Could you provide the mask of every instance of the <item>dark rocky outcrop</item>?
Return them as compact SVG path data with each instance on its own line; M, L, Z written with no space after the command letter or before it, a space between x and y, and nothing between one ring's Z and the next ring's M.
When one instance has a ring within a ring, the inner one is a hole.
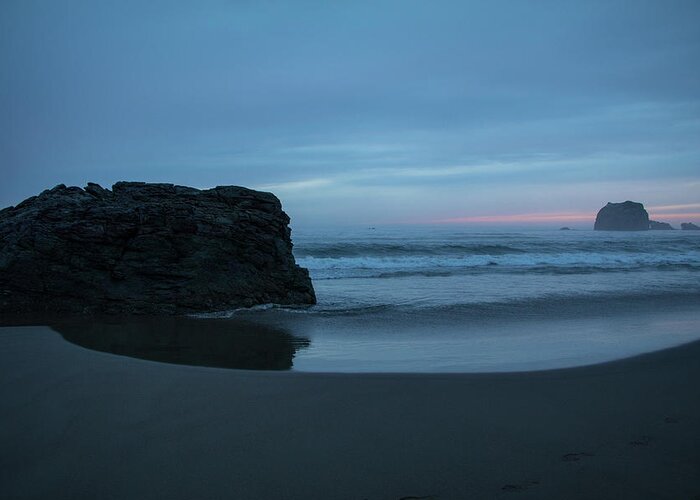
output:
M644 231L649 229L649 219L647 211L644 208L643 204L630 201L626 201L621 203L609 203L598 212L594 227L595 230L623 231Z
M652 230L673 230L676 229L672 227L670 223L662 222L651 220L649 222L649 229Z
M561 226L560 231L567 231L572 230L568 227L562 227Z
M290 304L313 304L315 297L308 271L294 264L288 219L275 195L233 186L227 186L204 190L166 184L119 182L110 191L92 183L84 189L60 185L0 212L0 313L121 313L174 314L218 310L267 303Z
M681 229L684 230L700 230L700 227L698 226L693 223L681 223Z

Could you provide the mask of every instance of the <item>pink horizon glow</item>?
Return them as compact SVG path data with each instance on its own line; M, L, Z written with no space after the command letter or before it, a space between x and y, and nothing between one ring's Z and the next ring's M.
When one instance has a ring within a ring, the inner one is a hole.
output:
M700 213L696 212L690 213L680 213L658 214L654 215L650 214L650 219L656 220L663 221L663 219L667 219L685 222L689 222L691 221L700 219Z
M541 213L519 214L486 215L458 217L442 219L431 221L434 223L442 223L446 224L457 223L529 223L556 222L590 222L592 225L595 220L597 213L569 212L561 213ZM700 212L688 212L686 213L679 213L649 214L650 219L663 222L668 220L684 222L700 221Z

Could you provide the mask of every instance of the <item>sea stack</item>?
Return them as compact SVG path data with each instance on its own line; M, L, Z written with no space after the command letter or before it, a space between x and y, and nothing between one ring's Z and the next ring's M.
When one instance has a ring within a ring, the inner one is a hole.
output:
M594 227L595 230L621 231L644 231L649 230L649 216L642 203L628 201L620 203L613 203L609 202L598 212Z
M90 182L84 189L60 185L0 212L0 313L35 314L39 313L84 314L178 314L213 311L271 303L290 305L315 303L315 295L307 270L296 265L293 255L288 216L282 209L279 199L272 194L234 186L222 186L205 190L167 184L119 182L110 191Z
M681 225L681 229L684 230L700 230L700 227L693 223L689 223L691 222L687 223L682 223Z
M675 229L670 223L651 220L649 222L649 229L652 230L673 230Z

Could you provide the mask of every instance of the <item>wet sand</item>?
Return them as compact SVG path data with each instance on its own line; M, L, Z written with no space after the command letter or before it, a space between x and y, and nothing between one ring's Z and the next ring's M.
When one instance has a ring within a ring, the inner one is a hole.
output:
M696 499L700 494L700 342L632 358L589 367L525 373L417 375L403 374L326 374L243 371L164 364L91 351L67 343L46 327L9 327L0 329L0 498L200 499L209 498L264 499L397 499L404 498L473 499L644 499Z

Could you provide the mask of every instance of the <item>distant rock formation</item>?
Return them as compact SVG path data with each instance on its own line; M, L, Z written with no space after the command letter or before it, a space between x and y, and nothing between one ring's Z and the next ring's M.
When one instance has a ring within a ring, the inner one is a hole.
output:
M681 223L681 229L684 230L700 230L700 227L698 226L693 223Z
M621 231L644 231L649 229L649 219L647 211L644 208L643 204L630 201L626 201L621 203L609 203L598 212L594 227L595 230Z
M572 230L568 227L562 227L561 226L560 231L567 231Z
M232 186L201 190L169 184L118 182L110 191L90 182L84 189L60 185L0 212L0 313L100 313L173 314L212 311L266 303L291 304L314 304L315 297L308 271L296 265L293 257L288 217L282 210L280 202L273 194Z
M651 220L649 222L649 229L652 230L673 230L676 229L672 227L670 223L662 222Z

